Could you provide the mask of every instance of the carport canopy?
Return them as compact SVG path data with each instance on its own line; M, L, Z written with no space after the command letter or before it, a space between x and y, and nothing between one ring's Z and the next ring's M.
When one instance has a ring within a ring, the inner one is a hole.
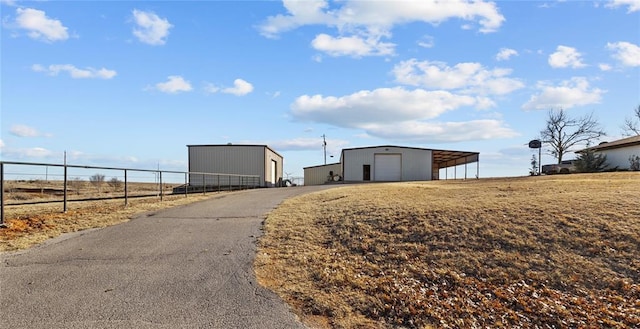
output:
M433 161L434 169L440 169L462 165L470 163L479 162L479 152L454 151L448 150L432 150Z

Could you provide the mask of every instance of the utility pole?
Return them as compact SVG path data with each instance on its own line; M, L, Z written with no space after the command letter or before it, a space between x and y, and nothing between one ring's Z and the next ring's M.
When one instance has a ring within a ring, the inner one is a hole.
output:
M324 133L321 137L323 138L323 143L324 159L324 163L326 166L326 148L327 144L326 141L326 137Z

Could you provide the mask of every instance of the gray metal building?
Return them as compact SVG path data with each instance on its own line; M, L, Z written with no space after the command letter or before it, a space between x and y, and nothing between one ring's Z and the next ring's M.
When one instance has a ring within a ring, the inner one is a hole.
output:
M259 186L264 187L272 187L276 186L282 177L283 169L283 157L268 146L264 145L244 145L220 144L218 145L187 145L188 151L189 172L196 172L226 174L247 175L255 175L259 176ZM189 185L199 186L221 184L215 176L206 176L194 174L190 174Z
M304 167L304 185L321 185L326 183L330 181L340 180L342 176L342 163L335 163L333 164L321 165L309 167Z
M464 165L464 177L467 178L467 164L479 161L479 152L473 152L429 149L421 148L385 145L387 146L378 146L342 149L340 163L336 164L308 167L304 168L305 185L314 185L323 184L330 180L328 176L330 172L341 176L342 180L347 182L388 181L413 181L438 180L442 169L446 172L452 166L456 177L457 166ZM479 176L479 170L477 166L473 176Z

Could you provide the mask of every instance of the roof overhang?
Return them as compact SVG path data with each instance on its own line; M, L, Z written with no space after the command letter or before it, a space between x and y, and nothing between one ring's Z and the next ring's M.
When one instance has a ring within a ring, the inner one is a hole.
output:
M454 151L450 150L432 150L434 169L440 169L445 168L477 162L479 161L479 152Z

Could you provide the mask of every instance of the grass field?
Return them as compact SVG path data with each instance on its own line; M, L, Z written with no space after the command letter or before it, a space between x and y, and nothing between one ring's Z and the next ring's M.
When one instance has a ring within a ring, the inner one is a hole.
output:
M288 302L308 325L324 328L377 328L396 327L421 328L640 328L640 173L608 173L495 179L375 184L345 186L288 200L270 214L265 223L265 235L260 239L255 268L259 282L277 293Z

